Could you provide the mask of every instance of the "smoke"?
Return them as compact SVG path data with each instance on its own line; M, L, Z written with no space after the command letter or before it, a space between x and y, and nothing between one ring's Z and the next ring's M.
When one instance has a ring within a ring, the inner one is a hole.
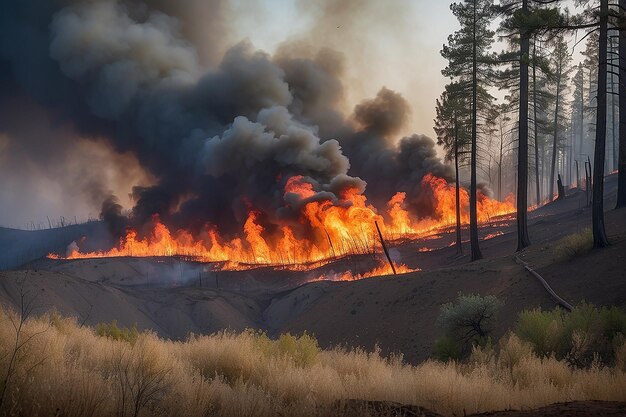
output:
M410 119L410 106L400 94L383 87L375 98L361 102L346 116L345 56L329 48L299 48L305 40L288 41L272 56L243 41L223 51L230 35L219 36L227 12L223 1L149 2L104 0L58 1L39 8L33 0L4 5L0 26L0 84L12 86L8 103L25 94L72 134L54 143L63 151L86 138L97 138L118 155L133 155L133 165L150 174L152 181L134 181L131 223L145 225L155 214L168 224L198 233L207 225L216 225L226 233L239 230L249 210L258 210L266 227L280 220L296 222L301 203L285 195L284 188L289 178L300 176L314 188L314 198L338 202L347 188L363 191L380 207L397 191L407 191L410 205L419 199L421 178L428 172L449 178L450 172L437 157L433 140L419 134L396 140ZM127 224L122 215L122 207L105 182L78 187L103 204L101 214L113 234L119 234ZM325 2L324 15L336 7L338 16L345 15L345 2ZM98 178L97 167L91 159L83 165L92 167L86 178ZM205 30L201 17L215 10ZM51 141L43 135L28 147ZM22 47L15 47L17 36L25 39Z

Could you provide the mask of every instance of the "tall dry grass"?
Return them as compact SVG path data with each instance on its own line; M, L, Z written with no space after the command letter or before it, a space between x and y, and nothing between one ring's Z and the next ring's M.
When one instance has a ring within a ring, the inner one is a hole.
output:
M380 353L341 349L321 350L310 336L295 337L287 335L273 341L262 334L251 332L236 334L226 332L208 336L194 336L183 342L163 340L151 333L142 333L133 341L100 336L91 328L81 327L73 320L51 315L27 321L20 336L21 342L34 335L15 355L14 370L8 379L0 413L4 415L47 416L143 416L156 415L189 416L308 416L337 415L337 401L344 399L378 400L420 405L445 415L455 415L509 408L531 408L562 401L595 399L626 401L626 345L619 349L616 368L606 368L595 365L588 369L575 369L553 358L537 358L529 346L513 335L506 337L494 351L475 350L469 362L464 364L429 361L417 366L405 365L400 358L384 358ZM16 335L10 311L0 310L0 383L4 383Z

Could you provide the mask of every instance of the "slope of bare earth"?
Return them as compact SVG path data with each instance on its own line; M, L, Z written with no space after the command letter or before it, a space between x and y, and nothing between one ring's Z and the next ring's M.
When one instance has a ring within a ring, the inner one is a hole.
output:
M486 259L470 264L465 256L457 256L453 243L454 233L445 233L411 242L394 242L391 251L394 258L414 268L419 266L423 271L396 276L380 277L351 282L317 281L320 276L332 277L346 270L364 271L372 268L377 260L368 255L343 258L312 271L300 272L263 268L241 271L216 271L215 265L200 264L173 258L127 258L63 261L44 259L30 263L26 269L0 272L0 302L19 307L22 292L40 313L53 308L89 325L116 320L125 327L136 323L140 329L152 329L164 337L183 338L189 333L208 333L226 329L261 328L272 334L289 331L298 333L306 331L315 335L323 347L340 344L373 349L377 344L385 353L399 352L410 362L420 362L429 356L438 333L435 323L441 304L454 300L459 292L496 295L505 301L494 337L498 337L514 325L519 311L537 306L551 308L556 305L540 284L517 263L514 254L517 243L513 218L503 218L481 227L481 247ZM596 304L622 306L626 304L626 211L607 211L606 221L611 247L566 260L555 257L554 242L564 236L584 230L590 223L590 209L586 208L584 193L574 192L566 199L541 208L530 214L530 234L534 244L521 254L521 258L541 273L560 295L573 304L585 299ZM611 206L614 179L609 177L607 207Z

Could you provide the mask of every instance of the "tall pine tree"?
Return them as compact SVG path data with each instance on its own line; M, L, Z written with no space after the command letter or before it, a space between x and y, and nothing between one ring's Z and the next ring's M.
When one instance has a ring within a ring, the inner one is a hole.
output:
M471 84L471 99L470 106L471 110L470 179L470 231L471 261L483 258L479 245L477 215L477 147L479 128L479 89L487 90L493 82L493 56L489 51L493 43L495 33L489 28L493 17L493 0L465 0L459 3L453 3L450 8L460 23L460 29L448 37L448 44L443 46L441 53L444 58L448 60L448 66L442 71L443 75L459 82Z

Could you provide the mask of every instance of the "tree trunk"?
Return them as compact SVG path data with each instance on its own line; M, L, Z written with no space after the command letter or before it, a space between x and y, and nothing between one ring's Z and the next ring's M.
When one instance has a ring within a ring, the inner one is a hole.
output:
M498 198L501 202L503 198L502 195L502 171L503 155L503 151L504 133L503 131L504 127L501 119L500 126L500 147L499 151L498 174Z
M616 135L616 122L615 99L615 77L612 70L611 75L611 122L612 144L612 168L611 172L617 169L618 165L618 153ZM614 45L611 41L611 51L614 52ZM613 64L613 55L612 53L611 63Z
M558 119L560 107L561 74L561 68L559 67L557 75L556 101L555 110L554 124L552 154L551 171L550 176L549 195L549 199L551 202L554 198L554 191L555 173L557 153L558 129Z
M594 247L599 248L606 247L608 243L605 229L604 218L604 169L605 163L606 141L607 98L607 58L608 12L608 0L601 0L600 19L600 34L598 59L599 65L598 71L596 137L594 153L593 181L592 210L592 220Z
M470 195L470 233L471 255L471 261L482 259L482 255L480 250L479 243L477 219L477 104L478 106L477 93L478 87L477 80L478 72L476 35L477 27L477 17L476 2L474 2L473 37L473 52L472 97L472 131L471 154L471 172Z
M455 187L456 203L455 201L456 209L456 244L457 254L462 254L461 220L460 205L460 185L459 170L459 166L458 131L458 124L455 118L455 140L454 144L455 148L455 152L454 156L455 162L455 175L456 183Z
M536 204L538 207L541 203L541 188L539 170L539 156L538 137L537 114L537 99L536 76L536 35L534 39L533 50L533 70L532 74L533 80L533 97L534 131L535 160L536 200Z
M621 208L626 207L626 31L619 31L619 57L620 67L619 71L620 75L619 92L619 143L618 180L617 203L616 208ZM619 5L622 12L626 9L626 0L619 0Z
M579 156L582 156L583 150L584 128L585 120L584 113L585 109L584 100L584 69L582 72L581 90L580 97L580 122L579 131L580 135L579 142L579 153L578 151Z
M528 169L528 80L529 40L529 35L526 31L522 30L520 34L520 94L518 160L517 197L517 222L518 240L517 251L520 251L530 245L530 241L528 233L527 214L527 191ZM527 16L529 13L528 0L523 0L522 13Z

